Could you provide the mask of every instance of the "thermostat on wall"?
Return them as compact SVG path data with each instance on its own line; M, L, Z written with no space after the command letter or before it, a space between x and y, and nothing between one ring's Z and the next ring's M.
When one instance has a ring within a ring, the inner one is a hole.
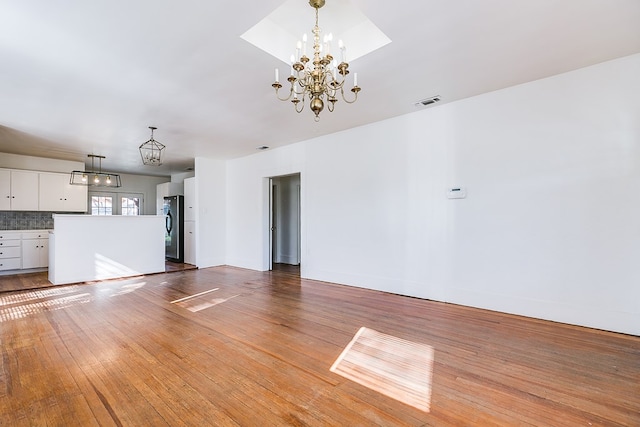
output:
M447 191L447 197L450 199L459 199L466 198L466 188L462 187L455 187L453 188L449 188Z

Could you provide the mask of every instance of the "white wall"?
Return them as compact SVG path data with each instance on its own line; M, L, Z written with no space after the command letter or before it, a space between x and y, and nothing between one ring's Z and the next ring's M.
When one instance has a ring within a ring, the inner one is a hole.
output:
M171 182L179 183L183 183L184 179L188 178L195 177L195 171L186 171L188 172L175 173L171 175Z
M264 270L268 211L266 177L302 172L302 276L306 277L640 335L640 160L640 54L538 81L424 110L404 116L227 162L226 187L226 264ZM468 198L452 201L444 197L447 187L466 186Z
M18 169L40 171L69 173L74 170L84 170L85 166L83 162L63 160L29 156L19 155L7 153L0 153L0 167Z
M50 234L49 243L49 280L56 285L141 275L161 272L165 272L165 261L164 218L157 216L101 216L54 214L54 233Z
M267 270L269 265L269 233L268 229L269 223L269 177L285 175L301 172L304 168L306 144L296 144L227 162L227 193L226 256L226 264L257 270ZM301 245L304 249L305 243L304 219L302 219ZM301 211L305 212L305 200L302 194ZM304 192L305 184L305 176L301 175L301 184Z
M89 191L117 193L138 193L143 194L143 215L156 215L156 187L158 184L170 181L171 177L148 176L128 174L120 174L121 178L122 186L118 188L94 187L89 187Z

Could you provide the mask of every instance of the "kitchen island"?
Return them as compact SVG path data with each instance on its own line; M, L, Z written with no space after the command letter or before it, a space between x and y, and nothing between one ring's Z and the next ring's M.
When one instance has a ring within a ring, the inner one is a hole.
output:
M161 272L165 272L165 217L148 215L136 216L101 216L54 214L54 229L50 232L49 245L49 281L55 285L127 277Z

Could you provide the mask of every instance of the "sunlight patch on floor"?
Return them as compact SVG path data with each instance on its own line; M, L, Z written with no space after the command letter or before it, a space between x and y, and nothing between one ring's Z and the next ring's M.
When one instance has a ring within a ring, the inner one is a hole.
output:
M329 370L359 384L426 412L430 412L432 370L433 366L434 351L431 346L412 342L378 332L374 330L362 327L343 351Z
M53 311L72 307L81 304L89 303L95 299L95 295L90 293L76 293L81 290L90 289L75 285L70 286L56 287L30 291L23 291L6 295L0 295L0 323L20 319L46 311ZM102 294L107 297L121 296L135 291L145 286L146 282L135 280L129 280L124 282L113 282L117 286L112 287L110 282L105 285L110 287L97 288L98 298ZM95 291L96 288L89 288Z
M64 295L76 292L80 288L76 284L71 286L67 286L61 287L19 292L0 296L0 307L28 302L45 298Z
M215 288L210 290L201 292L200 293L181 298L170 302L188 310L192 312L197 312L214 306L225 302L240 295L234 295L227 298L216 298L208 299L205 301L201 301L205 296L211 293L219 290L219 288Z
M197 298L206 294L220 290L218 289L220 288L216 288L205 291L193 295L187 296L170 302L173 303L178 303L192 299Z
M41 312L58 310L63 309L80 304L84 304L89 302L93 299L89 293L79 294L46 300L28 304L24 304L0 309L0 323L12 320L18 320Z
M143 288L146 284L146 282L139 282L135 283L132 283L121 286L119 291L115 292L111 295L110 294L111 297L118 296L133 292L138 289Z
M203 302L189 301L178 303L176 304L192 312L197 312L214 306L225 302L240 295L235 295L228 298L216 298Z

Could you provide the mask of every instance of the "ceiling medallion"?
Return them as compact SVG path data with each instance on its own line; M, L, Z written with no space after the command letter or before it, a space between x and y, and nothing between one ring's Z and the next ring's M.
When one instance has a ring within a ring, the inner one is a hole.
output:
M304 108L305 100L310 99L309 106L315 115L315 122L319 121L319 115L327 101L327 109L332 113L338 99L336 95L340 93L342 99L349 104L356 102L360 89L357 84L357 73L354 73L353 86L351 90L355 95L353 99L349 100L345 98L344 87L347 75L350 73L348 69L349 65L346 61L346 49L341 39L338 44L342 61L338 64L331 53L333 34L325 35L321 45L320 38L321 30L318 24L318 11L325 4L325 0L310 0L309 4L315 9L315 25L312 30L313 36L313 61L306 56L307 35L303 34L302 41L297 42L295 55L291 56L291 74L287 79L291 86L287 97L281 98L278 93L282 85L279 81L279 70L275 68L275 81L272 85L276 92L277 98L282 101L291 101L299 114Z

